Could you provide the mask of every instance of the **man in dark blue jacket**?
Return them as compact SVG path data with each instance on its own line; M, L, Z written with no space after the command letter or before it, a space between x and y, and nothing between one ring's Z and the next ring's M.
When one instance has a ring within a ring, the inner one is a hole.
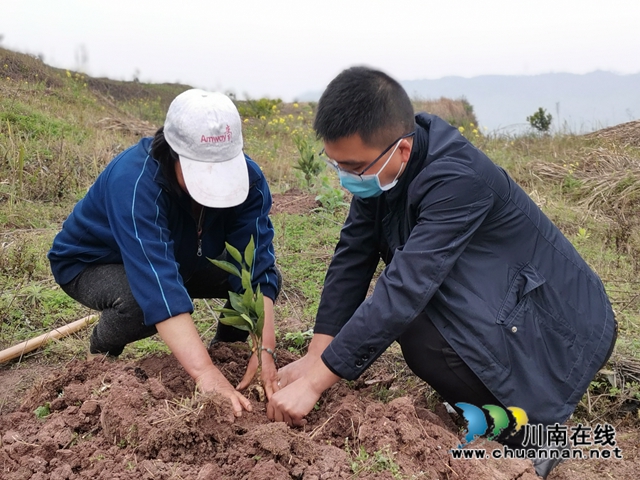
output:
M325 156L338 173L342 185L355 195L327 274L315 325L314 336L306 356L278 372L282 389L271 399L268 415L275 420L300 425L323 391L340 378L355 379L394 341L399 341L407 363L417 375L432 385L452 406L461 401L479 406L491 404L524 408L531 423L549 424L566 420L611 352L615 336L615 318L601 282L564 236L507 173L464 138L459 131L434 115L414 115L410 100L399 84L383 73L358 67L344 71L329 84L319 101L314 127L325 146ZM387 264L371 297L364 298L380 257Z
M228 291L241 292L240 280L211 265L207 258L217 258L224 254L226 242L243 251L253 235L255 247L252 281L265 295L265 322L263 336L263 379L268 397L277 388L273 350L275 343L273 303L280 289L272 241L274 233L269 216L271 197L267 183L259 167L244 154L240 116L230 99L222 94L193 89L180 94L171 104L164 125L153 138L145 138L113 159L66 220L48 255L55 279L70 296L89 307L101 311L100 320L92 334L89 352L118 356L127 343L158 333L203 391L217 391L230 399L237 414L251 406L248 400L235 390L213 364L190 317L193 310L192 298L228 298ZM246 332L219 324L215 340L230 341L246 339ZM244 388L252 378L257 366L257 359L252 357L245 377L238 388Z

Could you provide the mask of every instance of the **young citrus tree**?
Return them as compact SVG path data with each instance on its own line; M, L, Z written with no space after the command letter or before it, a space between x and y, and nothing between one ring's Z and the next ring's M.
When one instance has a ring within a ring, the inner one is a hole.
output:
M264 309L264 297L260 289L260 285L254 290L252 284L252 267L254 258L255 244L252 236L243 254L232 245L226 242L226 249L229 254L242 268L238 269L233 263L220 260L208 259L215 265L225 271L240 278L242 283L243 293L229 292L229 298L232 308L217 307L213 309L220 313L220 322L248 332L251 340L251 350L258 360L258 367L256 374L258 395L263 402L264 398L264 389L259 385L262 366L261 356L262 346L262 336L265 316Z

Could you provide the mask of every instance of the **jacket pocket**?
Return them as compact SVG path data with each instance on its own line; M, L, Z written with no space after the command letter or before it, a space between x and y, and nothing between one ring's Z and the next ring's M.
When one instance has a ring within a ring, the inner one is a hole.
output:
M527 263L517 272L512 281L506 296L498 312L496 323L507 326L511 324L527 305L528 294L545 283L545 279L534 267Z

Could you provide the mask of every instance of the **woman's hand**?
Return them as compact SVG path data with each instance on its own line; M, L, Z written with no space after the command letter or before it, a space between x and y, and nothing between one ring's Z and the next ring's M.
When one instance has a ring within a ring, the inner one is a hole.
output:
M212 365L212 369L205 372L196 379L196 383L199 389L203 392L214 392L225 397L231 402L232 408L236 417L240 417L243 410L252 411L252 407L250 401L235 389L216 367Z
M168 346L179 362L196 382L202 392L216 392L230 400L235 416L241 416L243 410L251 411L251 405L248 399L237 392L212 361L207 350L202 342L189 313L183 313L156 324L159 335Z
M268 400L271 399L272 394L280 389L278 385L278 373L273 356L265 350L262 350L262 366L261 379ZM258 365L257 356L252 353L247 369L243 378L236 388L238 391L243 390L249 386L256 373Z

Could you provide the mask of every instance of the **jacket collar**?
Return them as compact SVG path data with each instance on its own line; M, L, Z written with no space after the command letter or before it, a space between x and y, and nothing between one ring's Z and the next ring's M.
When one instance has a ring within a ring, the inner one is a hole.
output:
M392 203L406 196L406 191L413 180L424 167L426 162L429 144L429 137L430 115L421 114L416 117L416 123L415 125L416 133L413 138L413 144L411 153L404 172L400 177L398 184L385 195L388 202Z

